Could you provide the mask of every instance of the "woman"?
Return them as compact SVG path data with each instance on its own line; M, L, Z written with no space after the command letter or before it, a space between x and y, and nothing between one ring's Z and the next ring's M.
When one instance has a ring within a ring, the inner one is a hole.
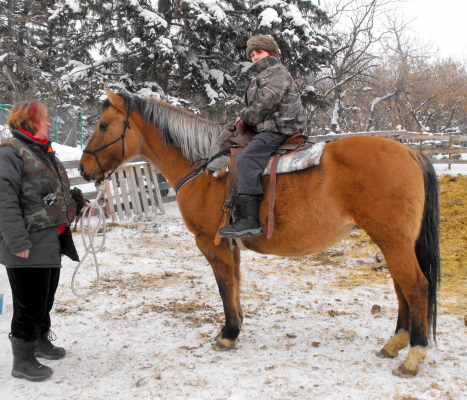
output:
M253 139L238 157L237 195L234 199L235 213L235 221L232 225L219 229L220 237L229 238L253 237L263 235L259 220L259 204L262 199L263 190L261 185L260 178L272 154L287 137L299 133L303 133L305 126L305 116L298 88L286 67L278 59L279 50L276 42L271 36L257 35L248 40L246 54L253 63L250 71L254 77L246 93L247 107L240 112L235 124L242 121L251 127L256 134Z
M77 212L86 202L79 189L73 189L72 195L65 168L55 156L47 136L47 131L50 126L45 105L36 101L27 101L15 105L11 111L7 121L13 137L0 143L0 262L6 266L12 292L13 304L13 313L10 337L14 358L12 376L33 381L40 381L52 376L52 369L39 363L36 356L54 360L62 358L67 354L64 348L53 346L52 341L50 312L54 302L54 297L59 281L61 262L61 254L65 254L75 261L79 260L71 235L70 226Z

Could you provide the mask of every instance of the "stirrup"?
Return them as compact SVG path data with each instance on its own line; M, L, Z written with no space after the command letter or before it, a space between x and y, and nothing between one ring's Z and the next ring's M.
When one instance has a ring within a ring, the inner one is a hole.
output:
M224 238L231 239L237 239L244 238L262 236L263 232L261 227L258 228L246 229L242 231L236 231L229 226L230 227L221 228L219 231L219 235Z

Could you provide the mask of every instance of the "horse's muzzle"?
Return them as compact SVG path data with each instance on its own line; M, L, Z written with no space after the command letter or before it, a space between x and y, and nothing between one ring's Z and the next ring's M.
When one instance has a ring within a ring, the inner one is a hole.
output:
M84 176L84 168L83 164L80 163L78 167L78 170L81 176Z
M91 181L91 176L90 174L86 174L85 171L84 165L80 163L78 167L78 170L81 176L87 181Z

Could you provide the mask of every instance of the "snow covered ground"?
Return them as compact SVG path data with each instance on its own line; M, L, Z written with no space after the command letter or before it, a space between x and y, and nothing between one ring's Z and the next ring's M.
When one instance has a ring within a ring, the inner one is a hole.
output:
M109 226L104 250L98 254L101 282L98 291L87 299L77 298L69 288L76 263L65 260L52 318L58 345L67 348L67 357L62 360L43 362L54 370L53 378L45 382L33 383L11 377L12 356L8 335L12 310L10 293L6 293L4 314L0 316L0 399L96 400L145 399L380 399L467 399L467 329L461 315L449 315L440 307L438 326L438 346L430 350L418 376L412 379L401 379L391 374L407 354L407 349L395 360L377 358L376 353L393 332L396 321L396 301L391 279L384 268L379 268L375 258L377 251L361 231L355 231L323 256L288 258L261 255L246 250L242 254L244 324L237 347L230 351L216 351L211 345L223 322L223 309L214 278L209 265L196 247L192 235L185 228L176 203L165 204L166 213L147 220ZM96 273L90 256L77 275L77 288L81 294L93 285ZM75 239L80 255L85 253L80 234L76 233ZM372 312L374 304L382 307L380 312Z
M374 249L356 232L333 249L337 255L322 263L311 257L295 259L260 255L249 251L243 252L243 304L246 317L237 349L221 353L212 348L213 338L219 331L223 318L221 301L209 266L194 244L193 236L185 229L175 202L166 206L166 214L147 221L109 227L104 251L98 254L101 282L98 292L87 299L76 298L69 289L75 263L65 260L53 316L53 328L69 355L64 359L45 363L54 369L54 376L47 382L33 383L11 378L11 352L8 338L11 303L7 294L5 315L0 317L0 350L3 355L0 367L0 383L2 399L181 399L441 399L466 399L467 353L466 330L460 315L439 314L438 348L431 349L418 377L408 380L395 377L390 372L399 364L405 352L396 360L378 359L375 354L395 328L396 302L388 272L375 270ZM92 286L96 274L89 259L76 276L80 293ZM85 254L80 235L75 236L80 254ZM373 304L381 307L381 313L371 314ZM351 274L361 275L361 280L348 279ZM352 250L356 244L361 250L356 257Z

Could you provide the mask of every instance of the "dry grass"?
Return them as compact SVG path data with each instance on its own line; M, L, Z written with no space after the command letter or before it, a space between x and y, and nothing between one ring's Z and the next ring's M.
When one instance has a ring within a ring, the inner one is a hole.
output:
M442 281L440 293L442 311L457 314L465 314L466 310L467 296L467 184L467 176L458 175L457 177L447 176L440 178L441 227L441 251L442 273Z

